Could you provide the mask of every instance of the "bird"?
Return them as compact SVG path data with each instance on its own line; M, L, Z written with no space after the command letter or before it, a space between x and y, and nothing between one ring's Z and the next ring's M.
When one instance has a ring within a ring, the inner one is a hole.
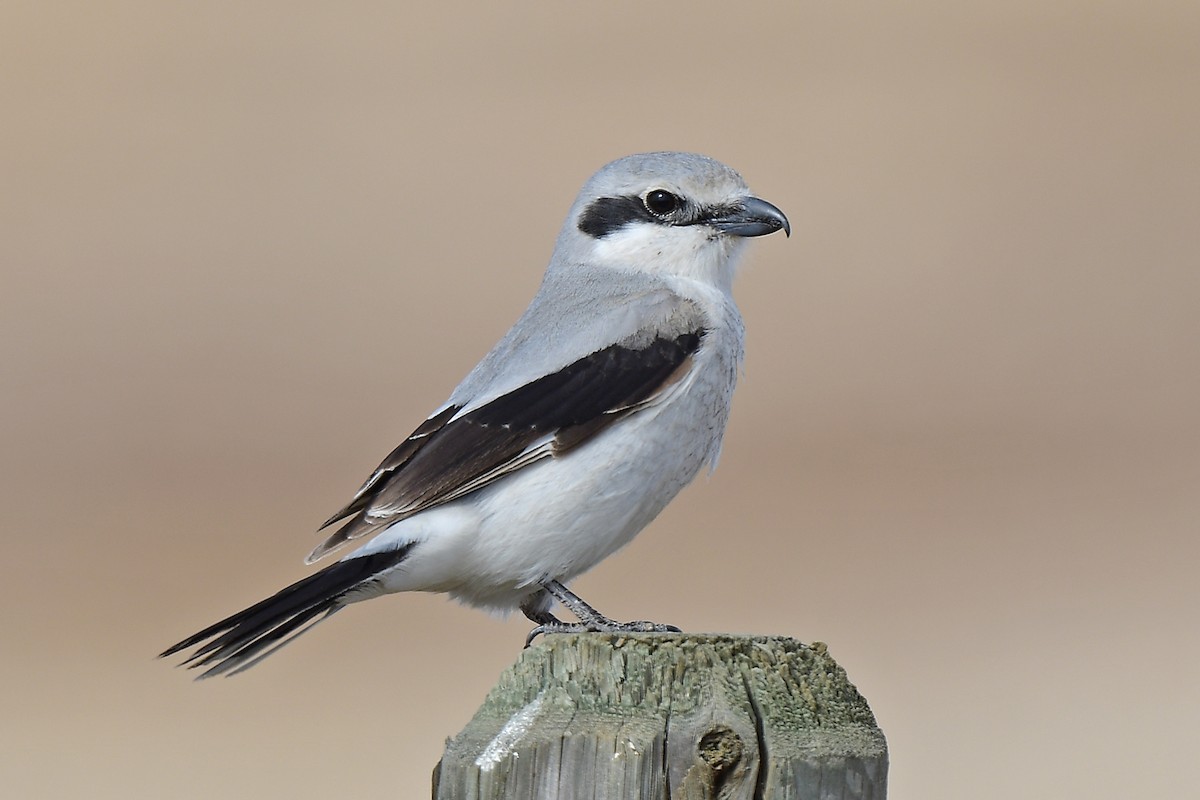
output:
M443 593L470 606L503 613L519 610L536 625L527 638L567 632L678 632L678 627L645 621L616 622L571 593L566 584L627 544L704 468L715 468L744 354L744 325L731 293L746 239L781 231L790 236L790 222L778 207L751 194L739 172L714 159L695 153L657 152L625 156L602 167L584 184L565 219L538 291L523 314L438 408L383 460L348 503L328 519L320 530L338 525L305 561L310 564L340 549L359 545L330 565L167 648L160 657L191 651L182 663L208 677L241 673L351 603L410 590ZM578 621L561 621L552 611L557 602Z

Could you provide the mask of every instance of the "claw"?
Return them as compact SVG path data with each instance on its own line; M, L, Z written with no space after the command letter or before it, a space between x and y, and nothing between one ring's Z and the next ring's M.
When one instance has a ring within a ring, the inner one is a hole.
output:
M622 623L607 620L603 622L592 621L571 623L560 622L541 624L530 631L525 640L524 648L528 648L537 636L564 633L682 633L681 629L676 626L645 621L638 621Z
M531 630L527 636L524 644L523 649L528 649L531 645L536 637L539 635L547 633L544 625L539 625Z

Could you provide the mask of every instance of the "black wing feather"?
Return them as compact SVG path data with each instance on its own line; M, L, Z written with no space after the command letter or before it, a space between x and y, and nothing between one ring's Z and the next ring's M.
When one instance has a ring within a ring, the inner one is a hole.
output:
M312 562L349 541L425 509L460 496L465 485L477 489L506 474L505 467L514 464L533 445L547 435L554 435L553 455L558 456L584 442L662 389L699 348L705 331L701 329L673 337L661 335L640 348L618 343L593 353L444 424L425 436L397 468L381 475L382 466L350 507L358 512L307 557Z
M324 529L335 522L364 509L371 501L372 495L368 490L389 474L399 469L428 441L428 437L445 425L461 407L449 406L430 417L384 459L371 476L358 491L354 499L324 522L319 529Z
M380 466L346 511L357 512L308 556L310 563L351 540L367 535L386 525L461 495L464 485L477 489L506 474L505 467L513 464L536 442L551 433L554 437L553 455L560 455L586 441L662 389L698 349L706 331L701 329L676 336L659 336L642 346L615 344L595 352L450 421L457 408L452 406L427 422ZM408 446L421 433L418 444Z

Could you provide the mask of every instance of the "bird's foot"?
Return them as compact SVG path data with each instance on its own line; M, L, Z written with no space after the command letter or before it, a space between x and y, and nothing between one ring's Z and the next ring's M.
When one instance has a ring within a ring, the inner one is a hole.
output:
M557 620L545 622L534 628L526 638L525 647L528 648L537 636L564 633L680 633L681 629L676 626L645 621L619 622L606 618L570 623Z
M527 618L539 624L527 636L525 644L526 649L538 635L564 633L678 633L682 630L674 626L646 621L618 622L600 613L556 580L546 580L541 583L543 592L529 598L520 607ZM580 621L572 623L562 622L546 609L551 597L573 613Z

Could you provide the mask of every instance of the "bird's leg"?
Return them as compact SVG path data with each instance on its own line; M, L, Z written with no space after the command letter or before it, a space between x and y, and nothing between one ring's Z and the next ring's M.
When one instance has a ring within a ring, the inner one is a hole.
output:
M681 632L678 627L645 621L618 622L602 614L556 580L541 581L544 592L556 600L579 619L577 623L566 623L559 620L542 607L538 601L545 596L541 593L520 607L527 617L540 624L529 633L526 642L526 648L539 634L597 632Z
M549 611L549 607L552 602L552 596L544 589L526 598L520 605L521 612L530 620L541 626L559 626L565 624Z
M556 600L578 618L581 623L608 627L620 624L603 615L593 607L558 581L550 580L541 583L545 590Z

